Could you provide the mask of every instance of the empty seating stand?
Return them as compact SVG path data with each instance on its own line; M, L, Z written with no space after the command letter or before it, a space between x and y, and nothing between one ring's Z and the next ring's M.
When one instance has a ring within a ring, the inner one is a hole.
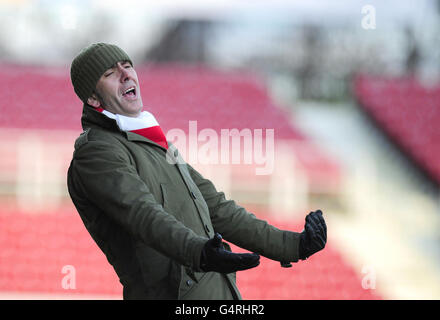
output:
M108 294L122 297L122 288L111 266L89 235L72 204L59 210L36 215L19 212L0 211L0 292L26 292L64 294ZM147 109L155 115L165 132L174 128L179 128L188 133L188 121L197 120L198 131L208 127L218 131L224 128L275 129L275 139L296 139L307 144L308 140L288 119L282 110L273 105L263 85L251 75L240 73L227 73L196 67L170 66L140 66L136 68L140 81L143 101ZM2 66L0 70L1 100L0 128L40 129L82 131L80 120L83 105L75 95L66 69L13 66ZM330 243L325 251L309 261L296 264L290 269L280 269L279 263L263 258L260 267L238 275L238 283L245 299L344 299L375 298L374 294L361 288L358 272L343 260L335 248ZM311 174L328 171L332 176L339 168L317 148L311 146L306 153L299 156ZM64 288L62 282L66 274L62 272L67 265L75 268L75 288ZM312 162L309 153L313 150ZM288 228L296 227L288 224Z
M402 150L430 175L433 180L440 184L440 164L437 160L440 156L440 85L435 85L428 87L423 85L414 78L386 78L360 75L355 78L354 85L354 92L359 103Z
M73 207L63 211L34 216L17 212L2 213L0 217L0 292L45 293L55 294L60 297L71 294L106 295L122 298L122 287L114 271L87 232L79 216ZM360 273L344 260L330 241L324 250L307 260L294 264L292 268L283 269L278 262L262 257L260 266L244 272L238 272L237 283L245 299L380 299L375 290L363 289ZM75 271L75 288L63 286L63 278L68 275L65 266L72 266ZM278 227L290 230L301 230L303 225L268 220ZM232 245L233 251L244 252L244 250ZM265 216L257 213L260 218Z

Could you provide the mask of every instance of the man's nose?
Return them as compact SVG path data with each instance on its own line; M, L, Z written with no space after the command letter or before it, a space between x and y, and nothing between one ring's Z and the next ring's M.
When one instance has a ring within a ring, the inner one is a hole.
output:
M118 68L120 72L120 81L122 82L126 82L129 78L129 74L127 70L128 69L125 69L122 65L118 63Z

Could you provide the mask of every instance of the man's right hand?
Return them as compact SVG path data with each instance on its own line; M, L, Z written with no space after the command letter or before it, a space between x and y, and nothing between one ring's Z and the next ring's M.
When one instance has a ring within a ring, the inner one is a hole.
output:
M201 269L205 272L213 271L225 274L248 269L258 266L260 262L260 255L253 253L233 253L224 249L222 243L222 236L217 232L212 239L208 240L203 248L201 256Z

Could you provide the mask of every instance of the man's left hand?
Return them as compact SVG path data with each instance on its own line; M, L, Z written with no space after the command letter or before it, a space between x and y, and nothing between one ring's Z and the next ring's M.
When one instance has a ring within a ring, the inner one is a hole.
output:
M299 247L299 257L302 261L308 258L308 257L321 250L325 247L327 240L327 229L323 214L321 210L317 210L308 214L305 219L306 220L305 227L304 231L301 233Z

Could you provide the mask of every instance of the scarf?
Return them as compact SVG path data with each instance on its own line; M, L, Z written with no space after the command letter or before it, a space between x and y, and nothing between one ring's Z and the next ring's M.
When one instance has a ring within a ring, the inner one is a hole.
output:
M116 120L118 127L123 131L127 131L135 133L140 135L160 145L166 149L168 149L168 144L165 136L154 115L147 111L143 111L139 116L135 118L122 115L118 114L114 114L99 107L94 109L110 118Z

